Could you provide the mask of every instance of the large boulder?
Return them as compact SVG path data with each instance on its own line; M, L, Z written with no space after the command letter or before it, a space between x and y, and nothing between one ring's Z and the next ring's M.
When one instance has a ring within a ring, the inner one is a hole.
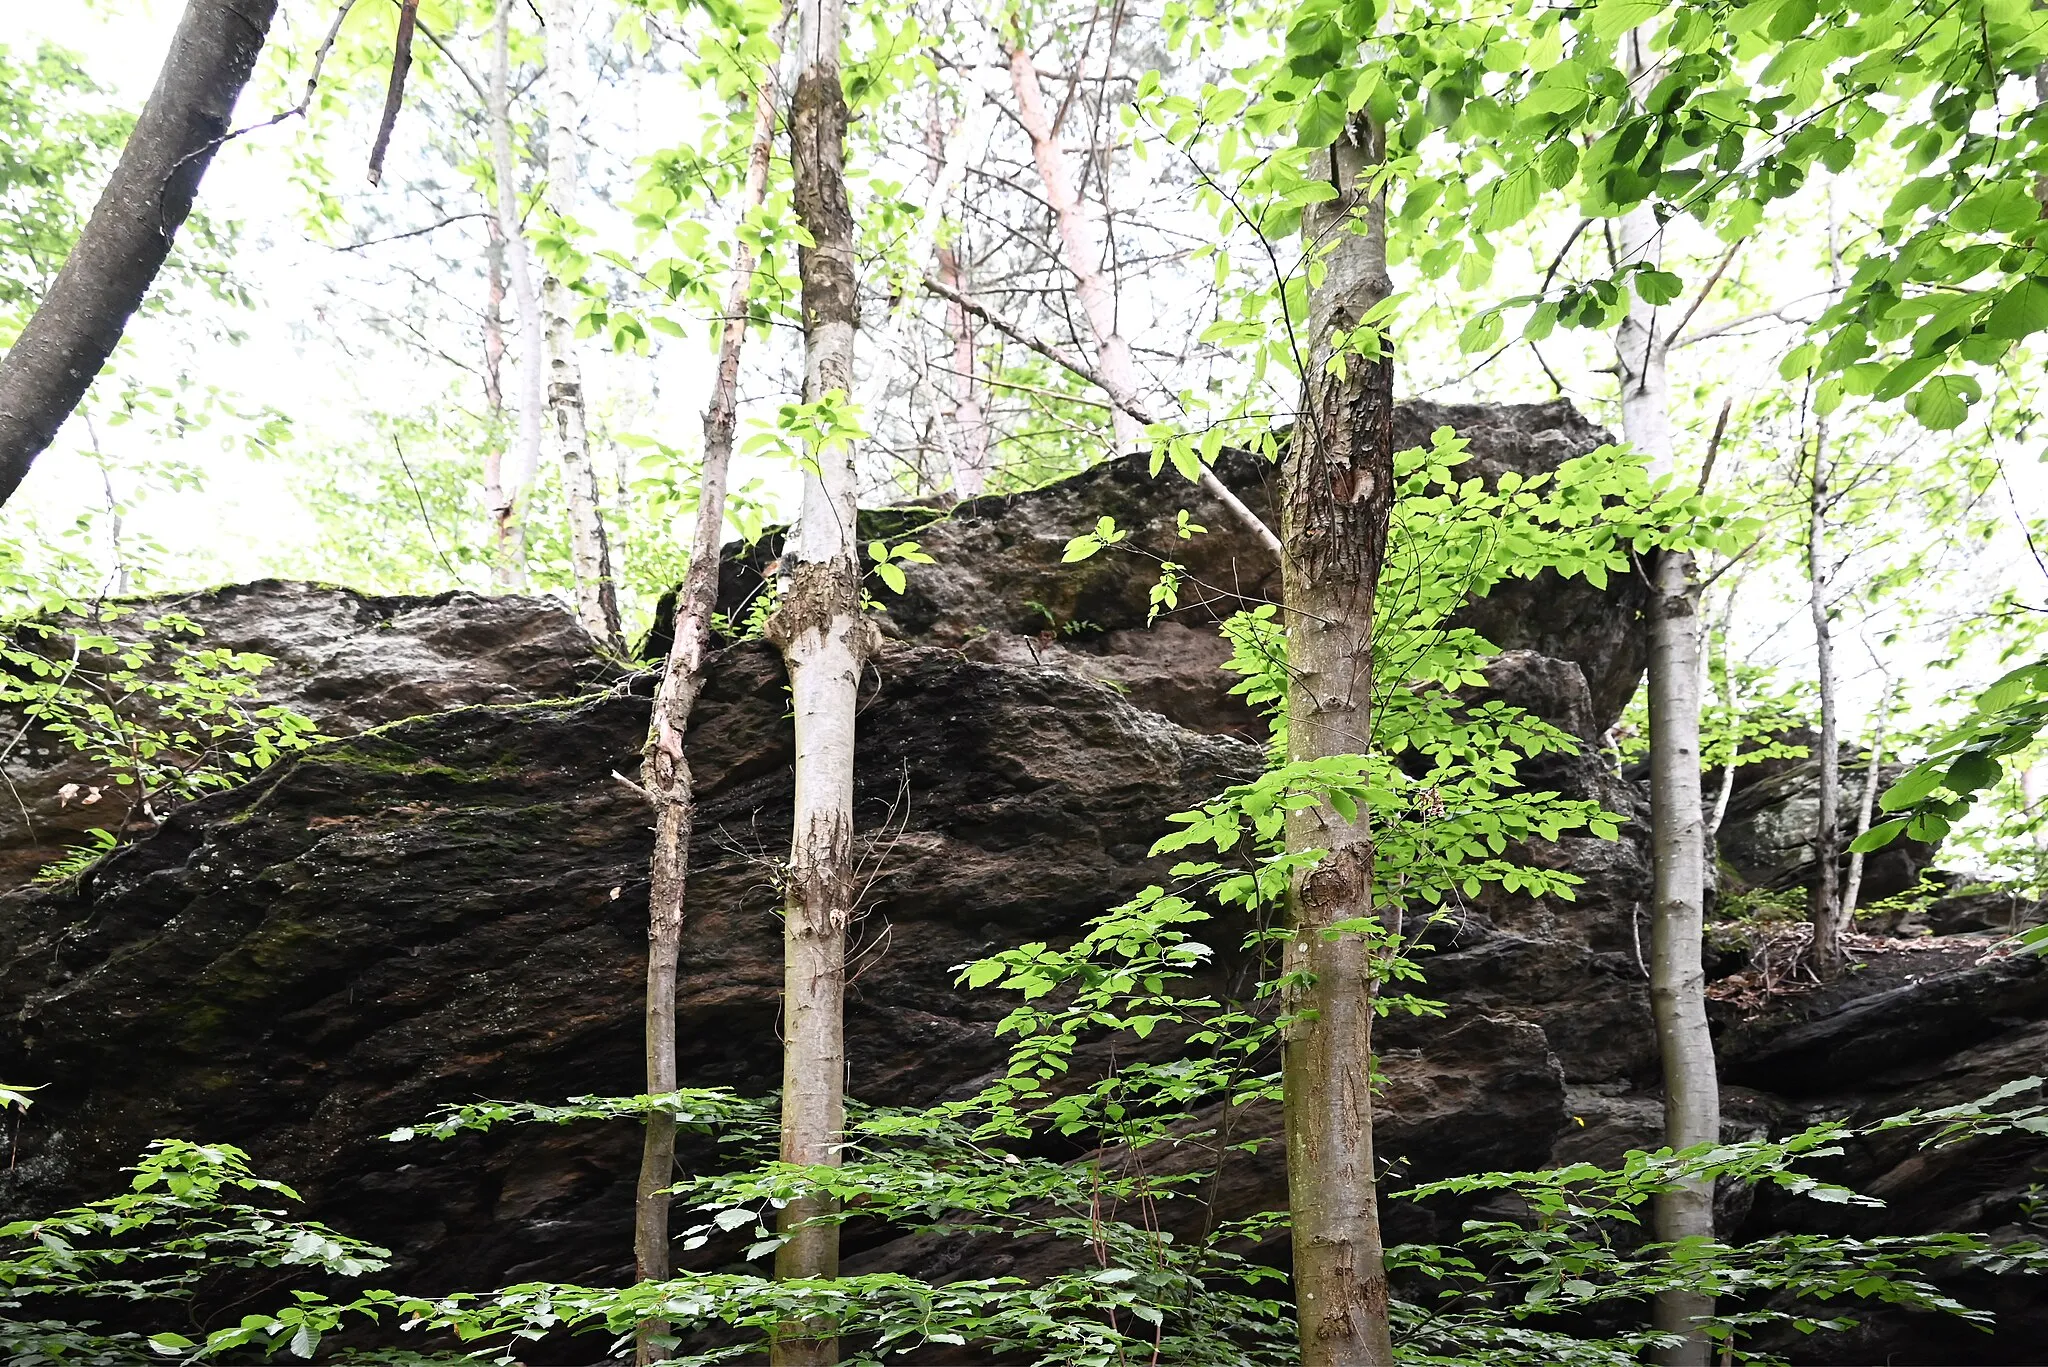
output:
M283 706L312 721L321 734L345 736L393 721L465 705L524 702L573 695L601 679L608 669L573 616L552 600L455 592L426 596L374 596L322 584L267 580L201 592L113 602L97 618L55 618L56 635L17 629L16 640L31 650L69 660L74 633L104 634L123 642L157 640L155 677L165 675L176 644L266 656L272 663L252 677L248 708ZM15 711L0 708L0 724L12 742L0 754L0 775L11 795L0 807L0 887L19 883L60 857L90 829L150 824L91 760ZM202 635L144 629L151 620L183 617L202 627ZM105 663L88 652L76 677L88 682ZM114 705L127 716L147 703L130 698Z
M937 563L907 568L905 592L889 596L878 620L884 632L903 640L944 646L993 663L1048 665L1125 689L1135 700L1198 730L1259 737L1264 725L1227 691L1232 680L1217 669L1230 654L1214 627L1238 610L1278 600L1279 568L1270 552L1217 499L1170 471L1152 476L1149 456L1138 452L1032 492L976 499L942 514L922 509L885 509L862 513L861 541L915 539ZM1635 691L1648 659L1637 623L1646 601L1643 586L1632 576L1617 576L1603 589L1547 571L1533 579L1509 579L1458 617L1503 650L1524 650L1579 666L1596 735L1614 723ZM1410 401L1395 409L1396 448L1427 446L1437 428L1454 428L1469 444L1466 472L1492 484L1504 473L1539 475L1610 440L1568 403L1459 406ZM773 534L749 547L730 548L721 581L721 609L738 621L764 592L764 574L781 553ZM1272 465L1243 451L1224 451L1215 470L1256 514L1275 526ZM1108 516L1129 536L1117 551L1070 563L1063 558L1068 541ZM1154 623L1151 590L1161 560L1182 566L1178 605ZM670 632L664 616L649 638L647 653L664 650ZM1204 532L1180 536L1181 514Z

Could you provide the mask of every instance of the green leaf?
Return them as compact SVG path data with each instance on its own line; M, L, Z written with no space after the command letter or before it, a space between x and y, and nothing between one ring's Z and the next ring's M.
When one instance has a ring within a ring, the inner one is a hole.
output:
M1849 849L1851 853L1869 853L1887 846L1908 825L1908 818L1900 817L1875 824L1859 836L1850 844Z
M1678 299L1683 291L1683 280L1674 273L1658 270L1640 270L1633 275L1633 285L1636 292L1645 302L1654 305L1668 304Z
M1975 379L1962 375L1948 374L1935 376L1907 399L1906 408L1924 426L1932 430L1949 430L1960 426L1965 419L1971 404L1981 397L1981 388Z
M2010 340L2019 340L2048 327L2048 281L2030 276L2011 286L1994 304L1984 322L1984 332L1992 337Z

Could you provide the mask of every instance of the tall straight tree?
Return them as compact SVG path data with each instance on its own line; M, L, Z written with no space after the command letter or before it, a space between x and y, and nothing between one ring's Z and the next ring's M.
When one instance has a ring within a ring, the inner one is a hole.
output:
M1393 505L1393 361L1383 342L1375 355L1361 354L1357 336L1372 333L1367 315L1389 296L1384 190L1371 181L1384 152L1382 130L1361 119L1328 152L1328 177L1339 193L1302 220L1309 251L1321 255L1322 281L1311 289L1301 411L1283 463L1281 500L1285 614L1288 646L1288 759L1297 763L1368 752L1372 725L1373 617ZM1288 852L1323 851L1322 860L1296 875L1287 899L1291 935L1284 951L1282 1071L1295 1290L1303 1367L1384 1367L1393 1360L1374 1164L1371 1065L1377 949L1371 936L1340 927L1375 916L1373 844L1367 812L1343 813L1324 801L1290 812L1285 832Z
M643 784L656 811L656 834L650 874L649 954L645 1011L647 1093L659 1096L679 1088L675 1032L676 975L695 813L693 778L685 743L694 704L702 692L716 606L727 484L736 426L739 366L758 259L744 230L736 236L731 278L720 324L718 362L713 392L703 416L704 447L690 560L675 606L673 639L656 699L642 765ZM636 1203L635 1252L638 1281L664 1280L669 1274L669 1187L673 1180L676 1123L673 1113L655 1110L647 1117ZM775 55L770 56L755 96L752 133L741 205L741 223L764 203L780 102ZM659 1356L653 1341L667 1326L650 1322L638 1334L637 1361L647 1364ZM774 32L774 48L780 53L788 10Z
M857 556L854 450L842 440L808 452L797 519L782 552L782 596L766 627L780 648L789 674L795 737L793 830L785 899L784 1062L780 1156L787 1164L837 1166L844 1129L844 1028L845 944L856 892L853 840L854 743L859 680L873 651L873 628L862 616L861 574ZM798 249L805 359L803 395L807 404L845 402L853 391L853 357L858 308L853 221L844 177L848 112L841 79L845 0L798 0L797 78L791 100L790 140L795 212L810 241ZM784 1280L837 1276L839 1238L829 1198L818 1194L791 1201L779 1212L776 1275ZM774 1367L823 1367L838 1360L836 1333L828 1322L799 1322L780 1327L770 1343Z
M517 363L516 428L501 470L496 497L487 499L493 525L494 583L507 590L524 591L527 586L524 524L519 509L519 496L530 489L538 474L545 407L542 310L529 263L529 249L519 208L517 158L511 114L510 73L510 25L514 0L500 0L494 19L487 99L492 151L496 240L509 279L520 341Z
M264 43L277 8L276 0L188 0L153 89L92 215L32 318L0 363L0 504L12 496L36 458L51 443L119 343L131 316L141 306L189 213L204 173L229 133L232 114Z
M545 320L547 380L546 389L547 428L563 477L570 519L572 568L577 615L591 635L614 650L623 651L624 643L609 548L588 441L586 403L576 346L573 292L557 264L547 266L540 293ZM574 0L546 0L547 206L564 230L574 222L578 175L575 131L579 108L576 75L581 67L581 32Z
M1651 559L1649 702L1653 894L1650 994L1665 1087L1665 1142L1675 1148L1718 1141L1720 1125L1717 1066L1706 1014L1703 958L1706 840L1700 768L1701 585L1692 555L1664 550ZM1670 419L1667 365L1669 334L1658 310L1632 291L1615 339L1624 435L1649 460L1654 474L1677 475ZM1712 1312L1712 1300L1688 1291L1671 1291L1658 1297L1653 1316L1657 1330L1683 1336L1682 1345L1659 1354L1661 1362L1704 1367L1712 1342L1695 1328L1698 1317ZM1657 1199L1654 1230L1660 1242L1713 1234L1712 1182L1697 1181ZM1621 216L1615 225L1619 263L1655 267L1661 260L1663 230L1651 209L1643 205ZM1654 77L1640 28L1622 37L1623 64L1633 90L1643 92Z
M1817 875L1808 901L1812 935L1810 957L1815 974L1824 981L1834 978L1842 966L1840 871L1840 805L1839 706L1829 599L1832 577L1827 562L1826 533L1831 497L1827 421L1818 419L1807 470L1808 518L1806 545L1809 613L1815 636L1816 677L1820 704L1819 738L1816 747L1818 795L1812 845Z

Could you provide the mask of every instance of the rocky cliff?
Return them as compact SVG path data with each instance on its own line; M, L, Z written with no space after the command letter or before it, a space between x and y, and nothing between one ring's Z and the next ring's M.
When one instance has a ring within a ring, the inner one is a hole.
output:
M161 827L62 888L13 891L0 904L0 1079L44 1085L0 1188L10 1214L106 1189L144 1141L166 1133L233 1142L307 1194L316 1216L399 1251L393 1283L430 1291L540 1277L624 1278L638 1138L629 1128L529 1130L398 1147L378 1137L448 1101L637 1091L649 817L629 787L646 721L650 676L614 677L551 604L515 599L376 600L302 585L257 585L190 602L192 616L287 662L273 683L340 739L170 815ZM1000 945L1061 936L1164 872L1146 853L1171 814L1257 769L1261 749L1219 674L1215 619L1274 588L1261 552L1193 489L1123 460L1037 493L978 501L915 532L939 564L914 570L861 705L858 811L867 874L849 1012L852 1091L875 1103L915 1103L971 1086L999 1062L999 998L954 987L954 967ZM1634 587L1537 583L1470 610L1505 652L1488 673L1492 690L1580 734L1587 753L1549 760L1537 780L1630 817L1619 842L1569 837L1527 852L1586 879L1572 903L1490 894L1442 929L1425 969L1448 1018L1389 1023L1379 1139L1401 1179L1617 1155L1655 1142L1659 1105L1643 963L1648 927L1645 801L1595 749L1640 676ZM1861 942L1861 969L1833 989L1727 1012L1720 1027L1730 1137L1974 1096L2036 1067L2048 1040L2048 976L2037 962L1989 958L1990 937L1961 935L1920 943ZM778 1078L779 866L788 838L790 744L779 665L763 647L722 654L689 737L702 803L677 1006L684 1083L766 1092ZM1891 1198L1887 1229L1996 1229L2026 1222L2048 1149L2008 1139L1924 1157L1877 1147L1844 1156L1842 1177ZM1568 408L1442 409L1405 407L1404 440L1449 421L1471 436L1481 469L1542 468L1601 439ZM1212 592L1148 629L1142 562L1107 557L1062 567L1064 541L1105 513L1163 549L1179 508L1214 530L1176 553ZM1882 1320L1883 1348L1896 1363L2048 1358L2048 1311L2014 1300L1997 1337L1911 1318ZM1224 1217L1284 1201L1271 1158L1235 1160L1207 1198ZM941 1271L929 1245L852 1238L848 1265ZM1811 1208L1730 1200L1728 1229L1803 1227ZM728 606L741 605L770 546L728 564ZM1256 504L1262 471L1244 461L1227 473ZM8 828L18 862L48 837ZM1396 1237L1436 1234L1419 1214L1400 1216ZM1867 1340L1828 1360L1869 1361Z

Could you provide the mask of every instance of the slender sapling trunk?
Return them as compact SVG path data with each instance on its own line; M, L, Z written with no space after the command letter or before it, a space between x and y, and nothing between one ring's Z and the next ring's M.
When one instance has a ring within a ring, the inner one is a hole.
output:
M491 504L496 552L493 580L506 591L525 592L527 585L525 525L519 511L520 495L530 490L538 474L544 418L544 327L539 295L534 282L519 207L514 136L510 108L510 19L515 0L501 0L493 24L493 57L487 89L495 186L494 219L510 285L520 340L515 391L516 429L511 439L496 501Z
M647 1091L654 1096L674 1092L680 1087L675 1036L676 977L695 813L693 779L685 743L691 715L704 684L716 605L727 486L736 424L739 365L758 258L743 234L736 246L720 334L719 356L713 392L703 417L704 450L690 560L676 603L674 635L655 702L642 765L642 781L656 812L656 837L650 875L649 953L645 1013ZM673 1113L658 1110L647 1117L636 1199L635 1252L638 1281L664 1280L670 1275L668 1188L673 1179L676 1122ZM741 207L742 219L759 208L764 199L780 101L775 64L771 60L755 98L753 130ZM668 1326L653 1321L639 1330L636 1358L643 1365L663 1356L652 1340ZM788 9L774 31L774 46L780 51Z
M624 644L608 543L588 441L586 402L574 333L573 290L552 265L544 273L541 291L546 336L548 433L561 467L569 511L572 570L577 616L592 636L612 650L623 653ZM574 129L579 119L575 75L581 64L574 0L549 0L546 6L547 196L549 210L563 227L573 223L577 184L577 162Z
M1812 844L1815 863L1815 881L1809 901L1809 920L1812 928L1811 961L1817 976L1826 981L1836 977L1842 965L1841 929L1839 784L1840 778L1838 703L1828 596L1831 578L1826 565L1826 520L1830 499L1826 422L1823 418L1817 426L1809 478L1807 555L1809 613L1815 633L1816 668L1820 702L1820 733L1818 743L1818 799Z
M1869 830L1874 818L1880 786L1885 739L1894 682L1887 676L1874 717L1869 756L1852 842ZM1840 932L1846 933L1852 930L1861 892L1866 855L1859 850L1850 855L1846 880L1842 896L1839 923Z

